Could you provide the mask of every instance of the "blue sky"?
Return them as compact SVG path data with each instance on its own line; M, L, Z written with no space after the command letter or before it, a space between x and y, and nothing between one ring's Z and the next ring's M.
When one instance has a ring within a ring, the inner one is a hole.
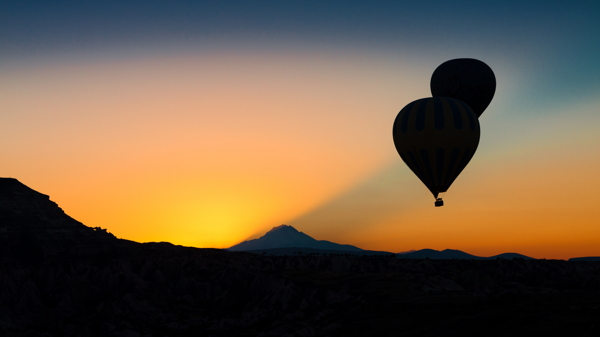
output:
M29 59L40 60L51 57L59 58L82 54L88 57L119 53L167 53L175 50L223 48L242 49L337 49L351 53L358 51L392 54L409 57L446 58L467 55L504 63L537 80L523 95L536 101L549 101L548 97L563 96L574 100L598 90L600 42L596 35L600 28L597 18L600 7L595 1L578 1L574 3L555 1L491 1L487 2L469 1L367 1L179 1L174 3L156 1L2 1L0 15L1 62Z

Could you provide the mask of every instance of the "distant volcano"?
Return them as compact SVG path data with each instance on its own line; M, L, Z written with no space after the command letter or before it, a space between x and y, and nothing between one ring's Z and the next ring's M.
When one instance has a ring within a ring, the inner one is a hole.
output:
M230 251L246 251L256 253L264 252L273 255L280 255L295 254L296 252L329 254L332 253L339 253L353 255L394 255L398 258L403 259L472 259L476 260L509 259L519 258L524 259L533 259L524 255L513 253L506 253L490 257L482 257L473 255L457 250L448 249L441 251L430 249L414 250L395 254L390 252L365 250L355 246L339 244L323 240L317 240L295 229L294 227L286 225L281 225L272 229L263 236L257 239L245 241L229 248Z
M356 251L364 251L356 246L339 244L323 240L317 240L295 229L294 227L286 225L281 225L272 229L263 236L257 239L245 241L229 248L230 251L245 251L269 249L284 248L307 248L323 250Z

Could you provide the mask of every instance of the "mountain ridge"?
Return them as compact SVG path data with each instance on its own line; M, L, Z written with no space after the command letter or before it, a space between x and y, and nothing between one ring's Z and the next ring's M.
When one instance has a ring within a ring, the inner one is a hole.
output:
M518 253L504 253L488 257L483 257L470 254L459 250L451 249L447 249L440 251L429 249L414 250L398 253L393 253L385 251L379 251L365 250L355 246L340 244L325 240L317 240L289 225L281 225L272 228L260 238L251 240L244 241L227 249L230 251L242 251L261 254L280 256L285 255L306 254L329 255L336 254L378 256L384 255L387 256L394 255L398 258L403 259L469 259L478 260L501 259L513 259L517 258L526 259L534 259Z

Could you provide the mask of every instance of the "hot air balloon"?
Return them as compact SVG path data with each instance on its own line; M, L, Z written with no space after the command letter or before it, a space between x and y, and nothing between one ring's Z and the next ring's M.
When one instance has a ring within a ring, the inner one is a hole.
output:
M479 118L488 106L494 95L496 87L496 81L495 76L491 68L486 64L479 60L466 58L448 60L438 66L432 75L430 84L432 96L437 97L449 97L458 99L468 104Z
M436 199L435 206L443 206L443 201L439 193L445 193L457 177L470 161L476 150L480 139L480 125L477 117L470 107L462 101L446 97L433 97L416 100L408 104L398 113L393 126L393 137L396 148L400 156L407 165L427 187Z

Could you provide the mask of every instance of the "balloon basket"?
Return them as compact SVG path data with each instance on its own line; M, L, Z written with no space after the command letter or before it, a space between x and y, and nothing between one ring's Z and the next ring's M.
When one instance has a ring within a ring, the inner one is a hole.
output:
M442 199L441 198L437 198L435 202L435 207L440 207L444 205L444 203Z

